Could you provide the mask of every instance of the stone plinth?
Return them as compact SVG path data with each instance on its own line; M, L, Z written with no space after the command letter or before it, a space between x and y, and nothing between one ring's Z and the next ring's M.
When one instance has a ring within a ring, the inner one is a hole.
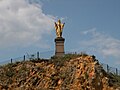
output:
M57 38L55 40L55 56L63 56L65 52L64 51L64 43L65 39L61 37Z

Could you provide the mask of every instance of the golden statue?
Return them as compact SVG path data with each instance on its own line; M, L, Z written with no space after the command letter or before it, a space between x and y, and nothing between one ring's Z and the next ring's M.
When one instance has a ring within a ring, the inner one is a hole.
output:
M57 38L62 37L62 33L63 29L65 23L62 24L60 20L60 18L57 23L55 21L55 26L56 34Z

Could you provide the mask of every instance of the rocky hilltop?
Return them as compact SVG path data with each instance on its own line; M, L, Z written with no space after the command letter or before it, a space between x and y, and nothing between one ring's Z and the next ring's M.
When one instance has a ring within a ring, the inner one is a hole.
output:
M96 56L92 56L85 54L79 54L81 55L73 54L68 54L63 57L59 58L55 57L53 57L49 60L42 59L38 60L33 60L29 61L19 62L14 63L5 65L4 66L0 66L0 90L120 90L120 77L115 75L106 73L105 71L99 63L98 59L97 61L95 57Z

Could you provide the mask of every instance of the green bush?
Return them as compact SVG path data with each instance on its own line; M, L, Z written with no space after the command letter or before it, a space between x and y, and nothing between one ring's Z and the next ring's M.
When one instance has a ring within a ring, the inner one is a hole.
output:
M63 66L64 62L69 61L71 59L72 59L82 56L87 56L87 54L83 53L79 54L65 54L65 55L61 57L57 57L55 56L51 57L50 63L51 62L52 62L56 65L59 66Z
M11 69L7 71L6 72L6 76L11 77L13 77L14 73L15 74L13 70Z

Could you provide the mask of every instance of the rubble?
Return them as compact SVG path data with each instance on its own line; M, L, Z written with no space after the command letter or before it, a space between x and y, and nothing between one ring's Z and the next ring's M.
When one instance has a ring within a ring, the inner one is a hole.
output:
M45 89L50 90L48 89L59 90L120 90L120 83L117 82L114 78L110 78L110 75L106 73L102 67L99 63L99 61L95 59L95 56L85 55L86 56L81 55L81 56L74 58L68 58L64 60L64 58L59 58L50 60L34 61L27 61L13 64L9 64L0 68L0 90L8 89L9 90L17 89L20 90L36 90L40 89L41 90ZM113 79L114 79L114 83L112 83Z

